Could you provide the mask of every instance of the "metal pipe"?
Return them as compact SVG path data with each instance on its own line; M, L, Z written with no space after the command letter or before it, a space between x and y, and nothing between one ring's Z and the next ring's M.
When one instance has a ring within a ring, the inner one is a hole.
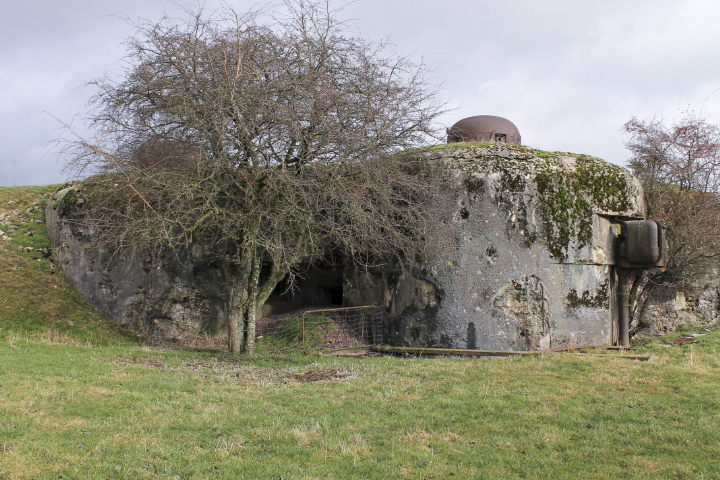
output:
M629 272L627 269L619 268L617 269L618 279L617 298L618 310L618 345L623 346L629 346L629 327L630 323L629 316Z

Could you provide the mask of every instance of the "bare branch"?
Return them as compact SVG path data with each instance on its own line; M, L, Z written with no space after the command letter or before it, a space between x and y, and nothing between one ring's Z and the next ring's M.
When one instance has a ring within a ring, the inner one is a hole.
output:
M424 144L436 135L434 123L441 112L434 89L425 82L426 66L387 52L384 48L348 34L327 1L286 0L284 16L272 9L264 16L254 12L241 15L227 6L213 14L190 10L183 22L165 18L156 23L141 22L127 43L128 59L122 79L96 79L91 120L96 139L70 143L69 166L95 175L84 182L85 207L75 220L93 234L94 240L117 257L135 252L188 249L193 244L202 244L207 260L224 266L229 283L224 290L235 322L231 328L231 344L251 346L255 315L277 283L306 265L337 255L366 268L382 264L412 265L426 252L434 223L425 204L441 194L437 178L426 172L427 165L399 152Z

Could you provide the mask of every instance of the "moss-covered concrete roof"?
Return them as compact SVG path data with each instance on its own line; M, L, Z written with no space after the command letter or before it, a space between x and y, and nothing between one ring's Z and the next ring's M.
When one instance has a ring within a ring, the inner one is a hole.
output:
M524 202L531 202L543 225L537 232L548 245L552 256L561 261L565 261L570 244L580 248L587 244L592 234L593 214L622 217L643 217L645 213L642 189L638 180L625 169L592 156L562 152L546 152L524 146L501 143L456 143L428 148L424 155L437 159L446 164L451 172L466 178L486 177L493 185L492 191L523 192ZM526 241L535 241L533 236ZM529 230L526 235L533 235Z

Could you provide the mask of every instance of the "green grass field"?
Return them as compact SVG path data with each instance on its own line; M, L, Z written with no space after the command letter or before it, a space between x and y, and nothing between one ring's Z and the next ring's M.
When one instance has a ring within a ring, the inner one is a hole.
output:
M657 339L638 347L631 353L651 355L648 362L633 361L616 354L602 356L571 353L501 359L283 356L269 351L252 358L232 357L221 351L146 347L138 339L115 328L51 270L42 250L47 242L39 208L22 214L54 190L50 187L0 188L0 215L12 211L12 223L0 225L8 238L0 243L0 479L111 478L378 479L625 478L629 479L720 478L720 332L706 332L691 341L672 343L683 334Z

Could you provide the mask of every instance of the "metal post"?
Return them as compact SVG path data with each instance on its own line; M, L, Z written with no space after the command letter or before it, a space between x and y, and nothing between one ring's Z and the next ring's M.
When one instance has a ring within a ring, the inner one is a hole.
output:
M302 341L303 353L306 354L307 352L306 348L305 329L305 317L307 313L308 312L304 312L302 316L301 324L302 326L302 331L301 333L302 337Z
M629 326L630 322L629 317L629 273L627 269L619 268L617 269L618 277L617 299L618 307L618 345L627 347L630 343L629 336Z

